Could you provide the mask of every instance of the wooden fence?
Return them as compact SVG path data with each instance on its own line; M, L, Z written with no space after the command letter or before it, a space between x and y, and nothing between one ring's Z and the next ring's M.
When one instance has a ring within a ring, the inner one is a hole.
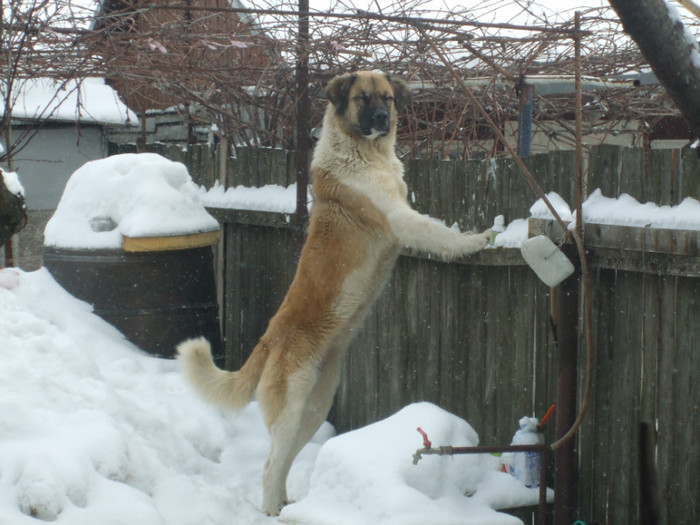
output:
M331 419L340 432L372 423L415 401L429 400L471 422L484 444L508 444L522 414L541 416L555 399L557 350L550 326L550 291L523 262L518 250L496 249L450 263L409 255L402 256L388 285L350 349ZM587 231L591 256L596 357L592 403L577 440L579 480L578 517L587 523L626 524L639 522L638 424L642 419L657 424L659 483L666 524L700 523L700 447L696 446L700 426L700 243L697 232L686 232L685 246L666 249L634 242L633 234L623 229L623 242L613 242L594 228ZM298 241L284 214L211 209L223 225L221 279L228 367L236 368L244 361L279 304L294 274ZM465 228L488 228L496 214L503 213L508 221L528 215L535 196L510 159L456 163L440 161L407 161L405 174L415 208ZM700 160L692 153L600 146L589 151L588 189L600 187L608 197L623 193L662 204L678 204L685 196L700 198ZM283 151L241 151L225 171L228 184L292 183L294 160ZM574 154L558 152L526 159L545 192L555 191L573 203ZM191 151L175 156L186 163L197 180L207 184L218 178L214 166L221 166L214 154ZM547 428L547 438L551 443L553 428Z

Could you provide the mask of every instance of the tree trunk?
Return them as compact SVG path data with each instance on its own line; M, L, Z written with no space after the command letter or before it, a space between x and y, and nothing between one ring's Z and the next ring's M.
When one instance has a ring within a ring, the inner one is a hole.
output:
M696 137L700 138L700 68L700 55L697 44L691 34L686 32L682 23L675 15L670 13L669 8L664 0L608 0L619 16L625 30L633 39L656 75L678 107Z

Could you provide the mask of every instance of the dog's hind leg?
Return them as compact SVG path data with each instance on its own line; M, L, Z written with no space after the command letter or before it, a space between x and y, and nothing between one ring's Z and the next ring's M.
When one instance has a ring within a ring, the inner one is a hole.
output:
M281 509L288 501L286 490L286 479L292 463L299 450L295 450L296 439L293 433L299 428L301 419L301 410L286 407L283 413L277 419L270 429L271 441L270 453L265 464L263 475L263 496L262 511L268 515L278 515Z
M340 368L340 352L331 352L320 370L304 370L291 377L288 384L286 403L277 417L269 427L271 438L271 450L265 465L263 477L263 500L262 511L269 515L276 515L288 501L286 490L286 480L294 459L302 448L307 444L327 417L338 385Z

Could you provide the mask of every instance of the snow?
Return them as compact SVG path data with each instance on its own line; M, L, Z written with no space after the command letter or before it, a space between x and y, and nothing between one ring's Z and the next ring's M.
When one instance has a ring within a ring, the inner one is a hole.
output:
M198 188L192 181L184 165L151 153L117 155L87 163L73 173L69 180L56 210L45 229L45 246L75 249L121 249L123 236L134 237L146 237L188 234L218 230L218 222L207 213L201 201Z
M700 202L690 197L685 198L680 204L673 206L659 205L650 202L641 203L626 193L617 198L604 197L598 188L588 198L582 206L584 223L591 223L613 225L672 229L689 230L700 230Z
M595 189L582 205L583 223L668 229L700 230L700 202L690 197L685 198L680 204L672 206L655 204L651 202L641 203L631 196L623 193L617 198L605 197L600 189ZM547 195L554 208L564 221L576 222L576 212L572 213L566 201L553 191ZM540 198L530 209L532 217L548 219L554 218Z
M683 200L678 206L663 206L648 202L642 204L626 193L617 198L604 197L600 189L595 189L583 204L584 222L588 223L673 229L700 230L700 202L690 197ZM209 190L200 187L202 202L208 207L215 207L289 213L293 213L296 205L296 184L286 187L272 185L256 188L239 186L225 190L218 184ZM496 236L494 244L495 248L520 248L528 237L528 218L516 218L509 223L504 231ZM567 202L557 192L551 192L545 195L563 221L575 224L576 216ZM542 199L538 199L530 208L530 218L553 219L551 212Z
M503 248L519 248L527 238L528 234L528 219L518 218L509 223L504 232L498 234L495 238L494 247Z
M412 455L423 443L415 427L423 427L435 444L465 445L478 442L477 434L465 421L429 403L412 404L388 419L335 438L332 426L326 423L296 459L289 477L289 496L299 502L285 507L280 518L269 518L260 513L262 470L270 442L257 403L253 402L236 417L204 404L187 386L176 362L149 356L132 345L118 331L93 314L90 306L67 294L44 269L29 273L12 269L0 269L0 523L33 525L38 519L63 524L209 525L290 523L336 525L345 523L438 524L515 524L521 521L491 508L537 502L537 489L527 489L513 477L497 470L499 461L492 456L423 457L417 466L412 464Z
M491 455L425 456L415 466L410 459L422 441L415 428L419 425L428 430L431 441L458 446L473 446L478 444L478 435L468 423L429 403L420 403L408 406L389 418L353 432L338 436L328 441L319 451L307 497L283 510L282 519L309 525L354 525L360 523L405 524L515 524L521 521L503 513L495 513L491 507L535 504L537 491L526 488L509 475L498 471L500 463Z
M549 192L546 196L551 205L563 221L572 221L572 214L569 206L564 199L555 192ZM530 209L531 216L534 218L541 218L552 219L553 216L543 199L538 199L532 206Z
M267 185L257 188L241 186L233 187L226 189L217 182L210 190L200 187L200 193L203 204L208 207L275 212L292 214L296 211L297 189L296 183L286 187L279 185Z
M616 198L605 197L599 189L595 189L582 205L583 223L666 229L689 230L700 230L700 201L690 197L685 198L680 204L672 206L655 204L650 202L641 203L626 193ZM528 238L527 219L520 218L512 221L503 233L496 237L494 245L498 247L519 248ZM564 199L555 192L551 192L546 196L564 222L570 221L569 228L573 228L576 222L576 213L572 211ZM553 217L543 200L539 198L530 209L531 217L551 220Z
M0 168L0 175L2 178L5 186L9 192L15 195L24 195L24 189L22 185L16 172L8 172Z
M138 125L138 116L120 101L115 91L100 78L89 77L80 81L72 80L64 82L48 78L38 78L18 80L13 92L12 117L20 119L43 119L72 122L84 122L121 125ZM4 108L0 108L0 116L4 114Z
M674 25L680 25L683 30L684 39L686 40L687 50L681 50L684 52L689 52L691 64L696 68L700 68L700 49L697 42L696 37L684 23L683 17L681 13L675 5L666 0L665 4L667 8L669 17Z

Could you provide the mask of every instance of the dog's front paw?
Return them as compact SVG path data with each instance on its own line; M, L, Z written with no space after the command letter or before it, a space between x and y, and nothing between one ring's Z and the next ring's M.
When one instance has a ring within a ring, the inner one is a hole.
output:
M487 230L481 233L470 233L472 232L463 233L461 237L461 246L463 255L470 255L478 252L484 249L489 243L491 235L491 230Z

